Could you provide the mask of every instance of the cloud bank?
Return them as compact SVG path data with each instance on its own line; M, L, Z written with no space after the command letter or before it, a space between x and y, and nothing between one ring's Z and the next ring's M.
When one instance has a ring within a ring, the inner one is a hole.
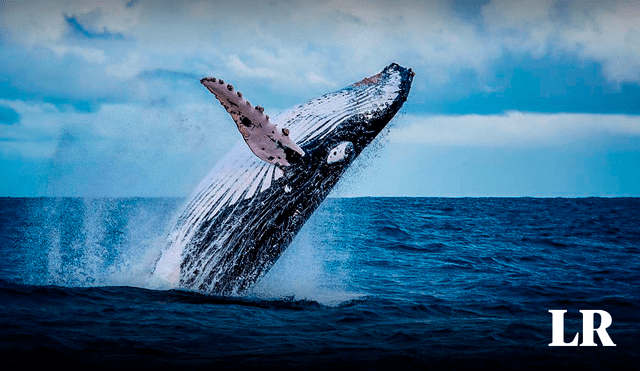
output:
M419 144L433 146L510 147L538 145L558 145L575 144L600 136L640 137L640 116L592 114L545 114L511 111L504 115L479 115L475 114L454 116L446 115L427 116L423 115L405 115L400 124L389 133L389 141L394 144Z
M225 1L134 2L116 1L33 1L5 2L2 11L2 28L7 31L4 42L24 50L14 57L24 60L36 55L40 61L67 58L70 63L84 64L77 72L90 74L95 89L95 99L112 100L116 97L100 94L99 84L118 90L114 80L128 80L152 70L169 70L196 75L223 74L242 80L258 80L277 89L287 88L302 95L309 90L320 92L328 86L337 86L360 78L363 73L374 72L391 61L413 66L424 83L418 89L444 84L464 71L470 71L480 86L489 76L492 65L506 54L541 56L549 54L570 54L577 58L601 63L606 77L611 83L638 83L640 79L640 2L546 1L513 1L495 0L474 8L461 1L399 1L391 3L382 1L299 1L261 2L237 0ZM41 63L28 66L33 75L52 75L51 69L61 70L62 66ZM38 48L50 49L54 54L47 55ZM80 80L69 87L81 85ZM85 92L88 100L92 92Z
M637 116L640 96L640 1L428 1L271 1L223 0L147 1L26 0L0 2L0 160L4 164L0 194L186 195L207 169L238 136L232 125L197 81L204 76L216 76L232 82L252 103L263 105L270 114L375 73L393 61L412 68L417 72L410 98L390 137L390 145L499 147L519 143L525 146L559 143L568 138L610 133L636 138ZM162 173L176 174L168 183Z

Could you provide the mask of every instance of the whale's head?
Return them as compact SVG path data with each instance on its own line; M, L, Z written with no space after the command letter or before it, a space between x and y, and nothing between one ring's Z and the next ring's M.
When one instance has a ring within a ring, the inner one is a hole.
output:
M410 68L405 68L393 63L379 73L336 91L306 102L273 118L280 124L290 129L292 140L297 142L307 155L292 162L291 168L292 172L314 169L321 169L328 174L333 173L339 176L344 170L385 127L407 99L414 74Z

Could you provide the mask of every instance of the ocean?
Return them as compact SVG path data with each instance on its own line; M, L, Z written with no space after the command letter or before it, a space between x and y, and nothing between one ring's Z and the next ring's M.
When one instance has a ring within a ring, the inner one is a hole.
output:
M147 285L148 276L184 198L0 198L0 355L3 370L39 366L67 369L357 369L361 370L442 369L570 369L593 370L637 369L640 359L640 198L330 198L323 203L270 271L243 297L213 296L179 289L157 290ZM566 343L583 329L581 310L605 310L613 321L606 331L616 346L606 348L595 335L596 347L552 347L552 316L549 310L566 310L564 321Z

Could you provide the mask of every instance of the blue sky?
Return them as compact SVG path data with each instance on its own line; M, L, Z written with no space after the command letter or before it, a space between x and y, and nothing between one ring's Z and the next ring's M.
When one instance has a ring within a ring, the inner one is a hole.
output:
M640 1L421 1L173 1L0 1L0 196L187 196L215 163L240 137L232 121L198 81L204 76L218 76L230 82L250 100L274 114L301 102L374 74L393 61L417 72L408 102L383 135L362 155L333 194L339 196L640 196Z

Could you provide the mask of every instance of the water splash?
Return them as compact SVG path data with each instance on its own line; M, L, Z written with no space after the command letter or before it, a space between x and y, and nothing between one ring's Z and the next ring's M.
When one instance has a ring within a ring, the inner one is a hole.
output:
M351 255L345 250L323 240L320 236L326 236L327 231L324 223L329 215L326 210L321 207L317 215L313 216L272 268L252 289L248 295L263 299L286 299L314 301L327 306L337 306L343 303L363 297L365 295L351 290L351 265L353 261ZM332 220L330 224L339 224L340 220Z
M58 198L56 199L37 199L27 212L28 226L23 232L22 251L25 257L25 265L20 280L26 283L39 285L82 286L131 286L144 287L146 277L163 242L168 218L180 200L174 199L107 199L85 198Z
M30 200L22 217L27 220L22 235L21 251L23 266L16 281L36 285L54 285L70 287L129 286L162 290L178 288L175 284L148 280L161 250L175 231L167 231L167 227L172 225L181 204L182 199L80 198L43 198ZM332 211L321 207L268 273L248 292L247 296L263 300L303 300L314 301L326 306L335 306L362 296L350 289L352 259L349 253L324 238L332 232L326 228L343 222ZM171 258L179 262L182 257L178 255Z

